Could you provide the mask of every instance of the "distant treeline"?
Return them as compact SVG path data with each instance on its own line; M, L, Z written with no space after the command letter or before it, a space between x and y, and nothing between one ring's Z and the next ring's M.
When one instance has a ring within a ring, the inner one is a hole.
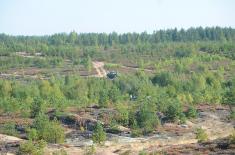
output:
M73 64L79 64L81 63L86 64L87 60L94 59L92 58L109 61L112 59L116 61L118 60L128 58L128 61L142 59L141 55L148 56L156 60L168 56L172 56L177 52L185 52L188 54L195 51L201 51L212 54L218 54L235 60L235 29L231 28L222 28L218 27L206 28L199 27L197 28L191 28L186 30L182 29L181 30L173 29L155 31L151 35L145 32L141 33L130 33L118 34L114 32L109 34L103 33L83 33L77 34L75 31L68 34L64 33L61 33L48 36L12 36L4 34L0 34L0 53L1 59L0 68L7 68L16 66L15 64L26 66L46 66L43 64L58 64L64 58L70 59ZM48 60L38 59L29 60L15 55L14 52L22 52L25 51L33 55L37 52L40 52L42 56L48 57ZM102 52L107 51L109 52Z
M148 32L136 33L127 33L119 34L115 32L109 34L105 33L82 33L78 34L74 31L68 34L66 33L60 33L48 36L11 36L4 34L0 34L0 43L8 45L14 43L18 44L22 43L27 46L32 44L36 46L40 44L40 43L44 43L48 45L63 45L68 44L72 45L89 46L111 46L117 44L130 44L149 43L154 44L152 43L169 42L176 42L199 41L235 41L235 29L231 28L211 27L203 28L199 27L197 28L190 28L186 30L182 29L179 30L175 29L171 29L155 31L151 34L146 33Z

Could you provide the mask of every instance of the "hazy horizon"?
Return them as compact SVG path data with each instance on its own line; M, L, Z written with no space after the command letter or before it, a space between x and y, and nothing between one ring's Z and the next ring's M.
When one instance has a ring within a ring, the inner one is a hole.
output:
M180 0L176 1L166 0L131 0L127 1L123 0L102 0L96 1L88 0L84 1L80 0L28 0L23 0L19 1L13 0L4 0L0 2L0 33L3 33L11 35L50 35L50 34L75 31L79 33L101 33L103 32L108 33L115 32L119 33L134 32L140 33L145 31L151 33L156 30L165 29L182 28L187 29L191 27L217 27L235 27L235 1L231 0Z

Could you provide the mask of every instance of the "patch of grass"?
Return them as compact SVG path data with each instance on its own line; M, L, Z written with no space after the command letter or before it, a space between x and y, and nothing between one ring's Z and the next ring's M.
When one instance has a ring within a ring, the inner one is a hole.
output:
M53 155L67 155L67 153L64 149L60 149L62 150L55 151L51 154Z
M118 64L108 63L107 63L103 66L107 69L111 69L118 68L122 67Z
M91 155L95 154L96 150L95 146L93 145L88 147L87 147L85 151L85 155Z
M133 129L131 133L131 137L138 137L142 135L143 134L141 129Z
M187 111L186 114L187 118L196 118L198 115L198 113L196 109L194 108L196 107L190 106Z
M196 131L196 138L198 141L199 142L204 142L208 140L208 136L205 130L201 128L197 128Z
M12 136L17 136L18 134L18 132L17 132L15 123L11 122L7 122L9 123L6 123L2 126L0 128L0 133L6 134Z
M229 139L231 144L235 144L235 129L231 135L230 135Z
M235 111L232 111L229 116L229 117L231 120L235 120Z
M44 153L44 149L46 146L46 142L42 140L39 141L35 143L30 140L24 143L20 144L19 151L18 149L17 155L43 155Z

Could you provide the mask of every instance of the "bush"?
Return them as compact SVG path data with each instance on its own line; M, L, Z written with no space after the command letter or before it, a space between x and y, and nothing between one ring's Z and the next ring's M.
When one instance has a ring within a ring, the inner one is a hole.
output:
M185 123L187 119L184 113L182 113L179 115L179 119L181 124Z
M140 106L140 110L137 114L137 118L136 118L138 126L143 129L143 134L146 134L152 132L157 126L158 125L160 124L159 120L156 114L156 105L150 101L146 101L148 102L144 103Z
M57 120L49 121L48 117L47 116L43 114L39 114L35 119L34 123L33 124L34 128L36 129L38 134L38 138L43 139L48 142L53 143L63 143L65 138L64 131L60 124Z
M153 84L158 84L160 86L164 87L169 85L173 83L172 80L172 74L171 74L167 72L163 72L159 74L155 76L154 76L152 80Z
M148 155L148 153L143 150L139 152L139 155Z
M31 117L36 117L39 113L43 113L45 110L45 104L43 100L39 98L35 98L31 108Z
M93 130L92 140L96 143L100 144L106 140L106 134L101 124L101 123L98 122L95 127L94 132Z
M165 113L168 120L172 121L176 121L180 119L180 117L182 114L182 107L180 103L178 102L173 103L175 104L170 104L167 109Z
M53 155L67 155L67 153L64 149L60 149L62 150L55 151L51 154Z
M50 124L49 124L45 127L43 131L41 131L41 135L43 139L44 139L48 142L53 143L62 143L64 142L65 134L64 136L64 131L60 124L57 120L53 120L55 121L50 121Z
M112 119L109 125L109 130L108 128L107 132L115 134L117 134L121 132L118 127L118 124L115 119Z
M86 155L94 155L95 153L95 146L93 144L91 147L90 145L87 149L86 147L85 154Z
M120 68L121 65L112 63L105 63L104 67L109 70L112 69Z
M196 109L192 106L190 106L187 111L186 114L187 117L190 118L196 118L198 115L198 113Z
M34 141L38 140L38 134L36 129L32 128L33 129L28 129L27 132L27 138L32 141Z
M100 107L107 107L108 105L109 99L108 92L104 90L102 90L101 92L100 90L98 103Z
M142 135L142 130L140 129L133 129L131 132L131 137L138 137Z
M9 122L5 124L1 127L0 126L0 131L1 133L13 136L17 136L18 134L18 132L17 132L15 123L11 122Z
M117 88L119 87L115 87L113 86L109 91L108 96L110 100L114 103L118 102L120 99L121 94L119 89Z
M38 141L39 142L34 143L30 140L24 143L20 144L19 151L18 149L17 155L43 155L44 153L43 149L45 148L46 144L46 142L42 140Z
M123 104L117 104L116 108L118 112L116 117L114 118L118 121L117 122L122 124L123 125L128 125L129 121L129 113L128 106Z
M175 57L179 58L188 57L192 55L192 51L188 51L180 50L181 51L177 50L175 53Z
M229 139L231 144L235 144L235 129L231 135L230 135Z
M235 111L231 111L229 117L231 120L235 120Z
M12 89L11 83L7 80L5 80L1 83L0 84L0 96L3 97L9 97L11 95Z
M204 129L200 128L197 128L196 131L196 139L198 139L198 142L204 142L208 140L208 136Z

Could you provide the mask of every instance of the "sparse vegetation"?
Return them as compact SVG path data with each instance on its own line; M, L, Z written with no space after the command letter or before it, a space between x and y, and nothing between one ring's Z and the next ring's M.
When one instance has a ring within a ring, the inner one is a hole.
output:
M15 123L11 122L7 122L9 123L5 123L4 125L0 126L0 133L1 133L13 136L17 136L18 134L18 132L17 132Z
M47 116L43 114L39 114L35 119L33 127L36 129L37 133L39 139L42 139L48 142L53 143L63 143L64 141L65 136L64 133L64 129L62 128L60 123L56 120L50 121ZM34 131L34 129L31 129L31 132Z
M182 115L182 111L183 113L181 103L177 102L173 104L168 105L170 106L168 107L167 108L166 115L169 120L171 121L175 121L180 120L180 119Z
M95 152L96 150L94 145L91 146L87 148L86 147L85 154L86 155L91 155L95 154Z
M198 115L197 106L202 104L213 105L229 105L232 110L235 103L235 84L234 73L235 31L231 28L203 28L199 27L182 30L173 29L157 31L152 34L142 33L133 33L121 34L113 33L109 34L101 33L77 34L76 32L56 34L49 36L10 36L0 33L0 112L2 116L15 118L28 119L34 122L21 127L14 123L3 122L0 127L0 133L16 136L19 132L16 127L19 127L22 133L27 135L28 142L21 144L18 154L43 154L43 141L50 143L63 143L65 138L63 121L76 124L72 127L84 132L92 130L92 139L94 143L102 144L106 139L106 131L116 134L122 132L133 137L148 136L166 123L179 125L187 129L187 125L181 125L188 119L196 119ZM97 61L102 61L102 69L108 78L96 78L98 74L92 64ZM198 128L195 134L199 142L205 142L208 138L205 130ZM94 120L90 121L84 120L81 115L92 111L92 118L99 122L92 129ZM86 154L93 154L95 148L91 147ZM53 154L66 154L62 150ZM230 119L234 119L234 112L231 112ZM70 113L71 118L66 119Z
M232 131L234 132L230 135L229 139L230 137L229 141L230 139L230 143L235 144L235 131Z
M229 118L233 120L235 120L235 112L233 111L231 111L230 114Z
M17 155L43 155L44 153L44 149L46 145L46 142L42 140L40 140L37 142L33 142L30 140L26 142L21 144L17 153Z
M53 155L67 155L67 152L63 149L59 149L61 150L55 151L51 154Z
M189 118L196 118L198 115L198 113L196 109L194 108L196 107L190 106L186 112L186 116Z
M197 128L196 131L196 139L198 139L198 142L204 142L208 140L208 136L205 130L201 128Z

